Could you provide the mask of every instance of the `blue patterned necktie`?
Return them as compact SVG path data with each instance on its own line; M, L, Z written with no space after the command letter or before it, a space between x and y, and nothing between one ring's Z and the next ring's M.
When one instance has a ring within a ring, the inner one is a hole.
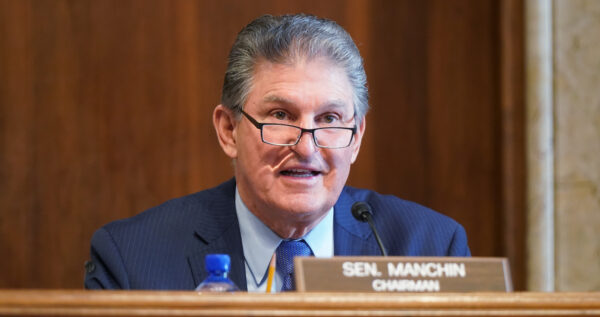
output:
M296 256L309 256L314 255L307 243L303 240L282 240L276 251L276 268L282 277L282 286L281 291L295 290L293 274L294 263L292 259Z

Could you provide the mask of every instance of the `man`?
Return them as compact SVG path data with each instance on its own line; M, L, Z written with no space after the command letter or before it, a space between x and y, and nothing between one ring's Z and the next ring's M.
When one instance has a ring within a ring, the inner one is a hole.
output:
M92 238L91 259L86 266L85 287L90 288L156 289L193 289L205 278L204 261L205 254L224 253L231 256L230 278L243 290L265 291L269 263L272 257L278 260L275 290L292 289L289 269L279 265L289 261L289 253L329 257L335 255L379 255L380 251L369 226L354 219L350 210L354 202L363 201L372 206L374 220L389 254L408 256L470 256L464 229L454 221L425 207L393 197L344 186L352 163L356 160L366 125L365 117L368 107L366 77L360 55L350 36L335 22L304 15L278 17L264 16L253 21L240 32L231 50L224 83L221 104L214 109L213 121L222 150L234 161L235 178L217 187L167 202L132 218L114 222L98 230Z

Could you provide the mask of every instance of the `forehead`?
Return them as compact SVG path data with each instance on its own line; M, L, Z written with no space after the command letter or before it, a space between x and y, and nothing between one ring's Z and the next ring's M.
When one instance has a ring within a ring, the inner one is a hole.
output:
M325 58L318 58L310 60L299 60L292 63L274 63L266 61L260 61L256 64L253 76L252 84L247 101L246 107L262 106L275 104L284 106L305 108L306 106L336 108L347 110L353 110L353 90L347 75L343 68L331 62Z

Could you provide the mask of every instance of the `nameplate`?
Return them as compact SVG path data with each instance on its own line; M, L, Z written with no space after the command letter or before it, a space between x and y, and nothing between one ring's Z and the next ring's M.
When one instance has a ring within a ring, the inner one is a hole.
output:
M512 292L512 285L507 258L478 257L339 257L327 258L305 257L295 257L296 290L300 292L469 292L484 291Z

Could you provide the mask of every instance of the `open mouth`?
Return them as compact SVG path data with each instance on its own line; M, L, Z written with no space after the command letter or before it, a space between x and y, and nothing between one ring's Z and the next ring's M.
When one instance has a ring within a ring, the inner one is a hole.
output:
M287 170L284 170L279 173L285 176L300 177L311 177L319 175L320 173L319 171L315 171L303 169L291 169Z

